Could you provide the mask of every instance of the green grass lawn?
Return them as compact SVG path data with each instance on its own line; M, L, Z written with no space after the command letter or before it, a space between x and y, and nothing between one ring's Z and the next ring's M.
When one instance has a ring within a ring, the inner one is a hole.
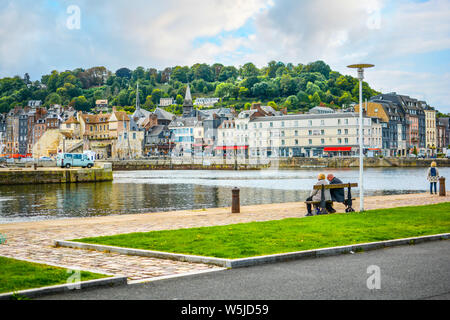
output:
M32 263L4 257L0 257L0 293L12 292L62 284L65 284L73 273L68 273L67 269L50 266L42 264ZM91 272L81 271L80 274L81 281L85 281L108 277L107 275L96 274Z
M137 233L91 238L78 239L74 241L123 247L224 258L239 258L331 247L411 237L444 233L450 232L450 202L435 205L377 210L368 211L364 213L338 214L300 218L294 218L276 221L246 223L233 225Z

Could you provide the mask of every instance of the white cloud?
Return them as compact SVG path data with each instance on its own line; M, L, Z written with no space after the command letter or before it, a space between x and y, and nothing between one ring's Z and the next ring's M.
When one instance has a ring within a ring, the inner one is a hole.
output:
M71 31L65 28L67 15L66 8L74 2L68 0L54 1L3 0L6 4L0 8L0 77L28 72L36 79L54 69L62 70L99 65L104 65L112 70L124 66L133 68L139 65L160 68L177 65L191 65L198 62L220 62L238 66L250 61L261 67L271 60L296 63L306 63L320 59L325 61L334 69L347 74L351 74L346 65L358 62L369 62L375 64L373 83L378 88L390 87L395 91L411 95L426 96L432 104L447 106L450 98L448 91L448 70L442 70L444 74L420 73L413 66L393 69L394 61L411 55L450 49L450 0L431 0L424 2L402 0L394 2L385 0L295 0L173 0L159 1L137 0L98 1L79 0L75 3L81 7L81 31ZM233 32L249 24L254 28L253 34ZM55 7L49 8L48 3L58 3ZM382 71L388 69L397 70L393 72Z
M445 113L450 113L449 94L448 90L450 87L450 71L448 70L438 77L434 73L394 70L379 70L375 69L371 69L366 72L366 79L374 88L383 92L396 92L400 94L408 95L414 98L428 102L433 107L437 107L438 110Z

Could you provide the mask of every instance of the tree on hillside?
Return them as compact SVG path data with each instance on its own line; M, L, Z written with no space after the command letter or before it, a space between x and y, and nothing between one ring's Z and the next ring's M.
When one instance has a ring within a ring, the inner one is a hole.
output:
M61 96L57 93L51 93L47 98L45 102L45 103L48 107L50 105L54 105L56 104L61 105L62 101L62 100Z
M328 78L331 71L331 69L325 62L321 61L317 61L312 63L311 63L306 66L305 69L306 72L310 72L312 73L316 72L321 73L324 77Z
M252 77L256 77L260 75L260 72L258 68L252 63L246 63L239 69L239 73L241 77L246 78Z
M211 68L214 74L214 81L218 81L218 78L222 69L224 66L225 65L218 63L216 63L212 65Z
M125 78L130 79L131 77L131 70L127 68L121 68L116 71L116 76L118 76L120 78Z
M225 81L232 78L237 78L237 77L239 74L238 70L233 66L228 66L230 67L224 67L222 68L218 77L218 81L224 82Z
M191 68L192 76L193 74L193 79L197 80L201 79L205 81L210 82L214 81L215 75L213 71L208 64L196 64Z
M77 110L80 111L85 111L83 112L89 111L90 107L89 103L85 96L80 96L73 99L70 104L71 105Z
M220 83L216 88L215 92L215 96L217 97L224 98L235 98L238 96L239 92L239 88L234 85L230 83Z
M178 81L182 83L187 83L189 80L189 74L190 70L189 67L185 66L184 67L178 66L176 66L173 70L171 74L171 80Z

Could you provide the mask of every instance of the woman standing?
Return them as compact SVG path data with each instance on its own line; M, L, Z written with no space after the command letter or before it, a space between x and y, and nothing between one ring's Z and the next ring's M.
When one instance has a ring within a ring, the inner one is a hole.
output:
M430 194L433 194L433 187L434 189L435 194L437 194L437 183L439 179L439 172L437 168L435 167L437 166L436 162L432 162L431 165L431 166L428 170L427 180L430 182Z

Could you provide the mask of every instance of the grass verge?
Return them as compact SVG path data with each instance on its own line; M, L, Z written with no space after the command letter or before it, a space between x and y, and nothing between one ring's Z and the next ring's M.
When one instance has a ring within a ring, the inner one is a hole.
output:
M160 251L232 259L307 250L364 243L445 233L450 232L450 202L434 205L374 210L362 213L340 214L302 218L294 218L276 221L245 223L232 225L135 233L91 238L77 239L72 241L139 249Z
M65 284L73 273L68 273L67 269L40 264L27 262L5 257L0 257L0 293L15 292L22 290L32 289L56 285ZM110 276L83 271L80 271L80 281L85 281L109 277Z

